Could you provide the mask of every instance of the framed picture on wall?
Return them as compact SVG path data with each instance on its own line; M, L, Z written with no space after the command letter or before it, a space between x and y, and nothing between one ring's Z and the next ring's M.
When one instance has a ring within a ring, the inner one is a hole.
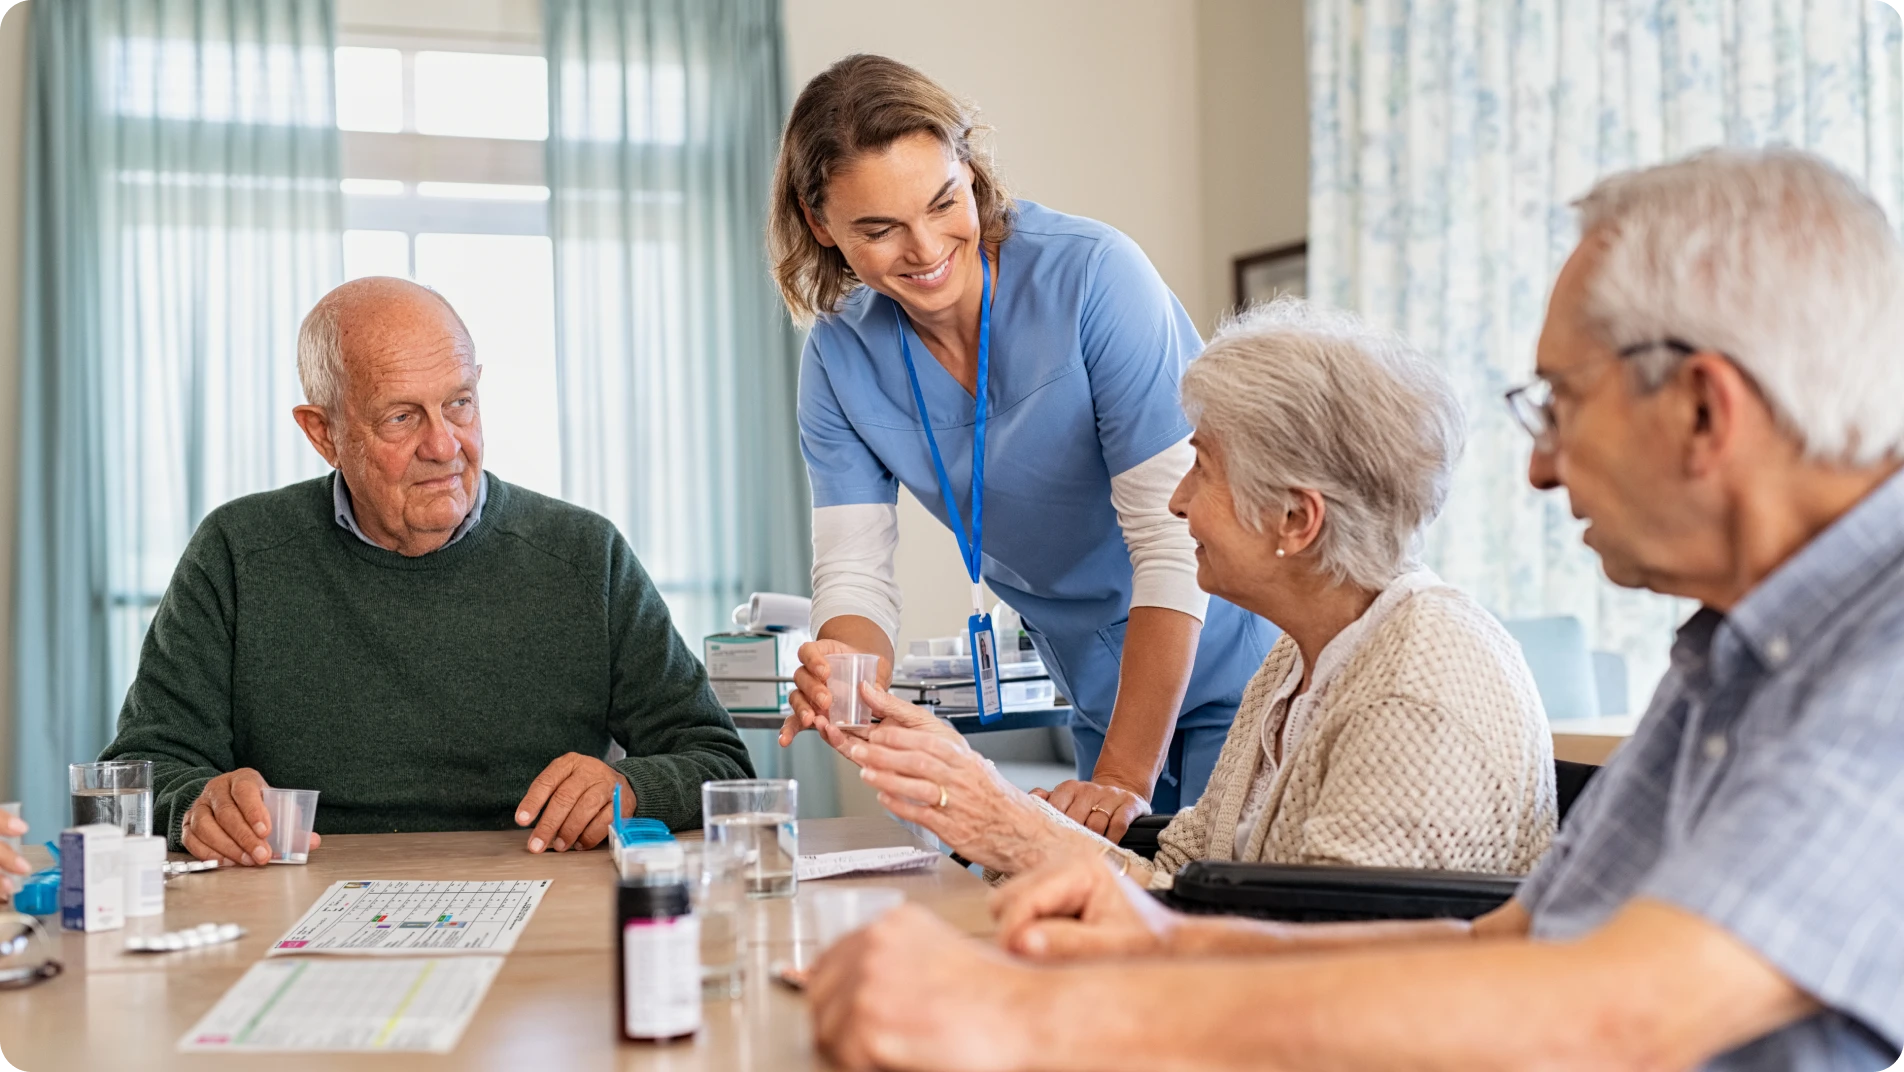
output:
M1239 256L1233 262L1234 298L1237 309L1246 308L1255 302L1266 301L1283 294L1306 297L1307 242L1301 241Z

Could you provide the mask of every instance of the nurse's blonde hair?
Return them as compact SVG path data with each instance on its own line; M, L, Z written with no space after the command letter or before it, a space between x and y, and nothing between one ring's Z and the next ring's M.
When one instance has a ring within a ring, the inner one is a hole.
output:
M971 169L982 242L995 245L1010 237L1014 202L997 174L986 138L991 129L980 124L976 107L956 97L917 69L883 56L856 53L837 62L808 83L795 102L782 137L769 212L768 245L774 278L795 323L803 327L834 312L860 283L838 248L823 246L811 233L802 211L802 203L822 220L830 177L863 154L882 151L904 136L929 133Z

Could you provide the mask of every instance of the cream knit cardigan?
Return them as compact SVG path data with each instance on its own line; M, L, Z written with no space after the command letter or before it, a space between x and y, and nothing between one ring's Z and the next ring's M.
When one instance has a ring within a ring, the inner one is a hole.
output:
M1265 817L1249 835L1246 860L1525 874L1546 850L1557 826L1551 735L1535 685L1517 643L1493 617L1457 588L1437 586L1417 591L1398 605L1336 676L1296 747L1275 772ZM1277 735L1288 706L1271 702L1299 661L1294 642L1285 634L1245 689L1235 720L1204 795L1161 831L1151 884L1168 885L1169 876L1193 859L1232 860L1236 830L1252 782L1263 768L1263 731Z

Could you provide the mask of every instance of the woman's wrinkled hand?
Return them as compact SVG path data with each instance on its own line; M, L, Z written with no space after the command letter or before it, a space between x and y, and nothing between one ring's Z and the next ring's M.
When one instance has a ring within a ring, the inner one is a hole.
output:
M1015 871L1034 865L1041 857L1041 839L1050 837L1049 823L1029 796L1010 784L949 725L888 695L873 695L869 689L866 697L882 720L865 740L849 743L842 751L861 768L861 778L879 793L879 803L900 818L922 825L967 859L1004 871Z

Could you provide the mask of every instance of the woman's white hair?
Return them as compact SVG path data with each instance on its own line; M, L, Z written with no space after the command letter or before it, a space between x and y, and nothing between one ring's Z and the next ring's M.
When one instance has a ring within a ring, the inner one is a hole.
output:
M1585 286L1587 329L1616 350L1666 340L1724 354L1755 381L1774 414L1816 461L1864 466L1904 456L1904 244L1880 207L1852 178L1815 155L1789 149L1747 150L1721 149L1605 179L1578 203L1584 236L1605 242L1602 256ZM1674 351L1662 348L1635 355L1635 364L1647 389L1661 385L1679 360Z
M1370 326L1353 315L1286 298L1253 308L1223 324L1182 379L1183 403L1201 438L1212 439L1220 451L1239 521L1258 532L1293 506L1292 489L1313 489L1325 502L1323 525L1312 550L1321 568L1335 580L1378 590L1413 564L1422 530L1439 514L1465 440L1464 414L1447 377L1402 337Z

